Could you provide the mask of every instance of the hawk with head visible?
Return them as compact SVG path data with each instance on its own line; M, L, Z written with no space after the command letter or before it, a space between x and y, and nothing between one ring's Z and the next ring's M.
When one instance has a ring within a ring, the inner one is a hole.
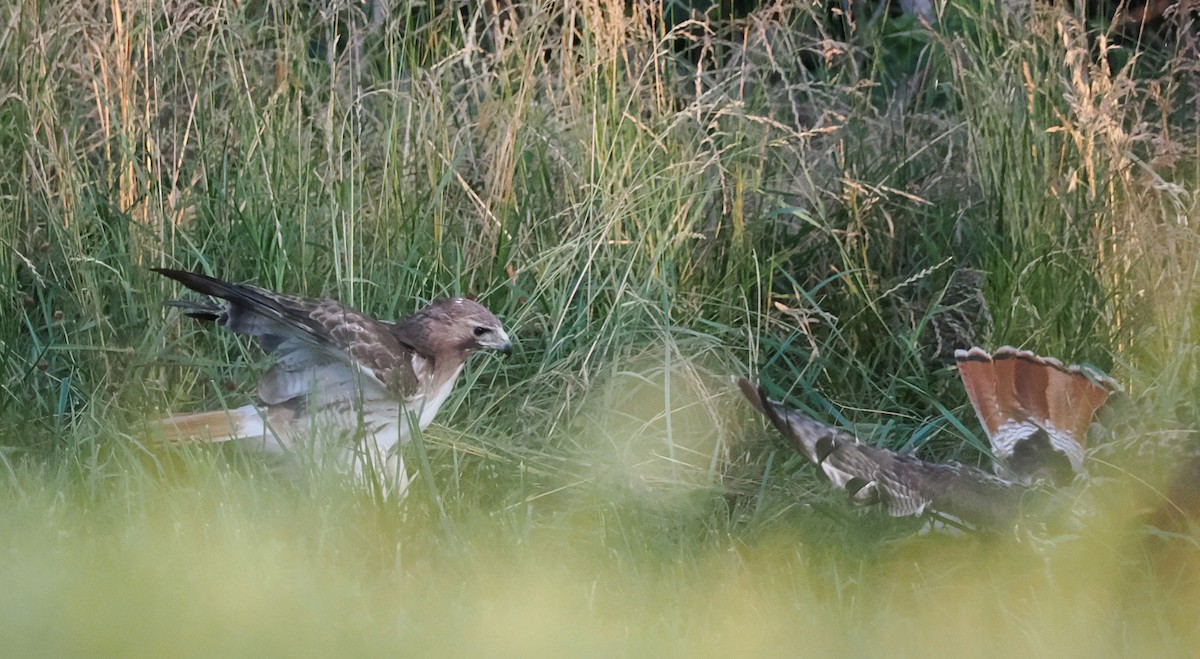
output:
M364 467L383 468L392 488L402 492L409 481L396 447L409 439L413 425L426 429L448 396L469 355L483 349L511 353L511 342L499 320L482 305L464 298L441 299L397 323L377 320L332 299L291 296L181 270L159 269L154 270L196 291L218 299L222 302L169 301L193 318L214 322L238 334L253 337L276 361L257 384L259 403L231 409L175 416L154 422L154 433L174 441L198 440L212 442L239 440L267 453L290 455L304 449L332 446L361 473Z

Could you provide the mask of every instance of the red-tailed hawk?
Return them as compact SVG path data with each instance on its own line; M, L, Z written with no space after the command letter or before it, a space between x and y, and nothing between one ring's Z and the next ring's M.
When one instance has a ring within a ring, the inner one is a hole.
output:
M403 492L409 480L395 446L409 440L412 424L426 429L447 398L468 356L482 348L510 354L511 341L497 318L481 304L462 298L441 299L397 323L377 320L331 299L284 295L253 286L226 282L203 274L169 269L154 270L198 292L223 300L219 303L176 300L167 303L200 320L213 321L236 333L253 337L276 360L257 385L260 404L172 417L154 422L154 433L172 441L222 442L236 439L270 454L302 455L332 447L337 455L352 462L356 471L381 469L392 491Z
M1020 514L1022 502L1034 484L1063 484L1082 472L1087 433L1093 415L1117 386L1113 380L1093 371L1005 346L991 355L978 348L956 353L960 374L998 460L997 475L960 463L939 464L861 443L853 435L827 426L767 398L763 390L744 378L738 382L745 396L786 438L836 486L846 490L857 504L880 504L892 516L920 515L929 512L953 518L973 527L996 529L1012 524Z
M1083 473L1088 430L1095 414L1119 386L1116 382L1093 369L1081 366L1064 366L1060 361L1009 347L1001 348L992 356L978 347L955 352L960 375L973 407L987 435L997 461L997 472L1027 485L1040 480L1062 485Z

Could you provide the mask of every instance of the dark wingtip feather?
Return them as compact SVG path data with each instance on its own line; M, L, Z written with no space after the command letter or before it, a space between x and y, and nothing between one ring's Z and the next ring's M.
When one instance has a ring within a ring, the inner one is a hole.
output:
M233 292L233 287L228 283L217 278L206 275L202 273L168 268L151 268L152 271L178 282L188 288L197 292L218 297L226 297Z
M229 285L219 280L200 273L168 268L159 268L155 267L150 270L173 280L194 291L218 297L227 297ZM186 316L206 321L217 321L223 311L221 306L206 302L186 300L168 300L163 305L182 309Z
M743 394L747 399L758 411L766 416L773 426L788 439L799 446L803 446L795 437L781 411L780 407L775 403L769 400L763 387L744 377L738 379L738 384Z
M803 442L796 436L794 431L790 426L786 417L786 409L768 398L765 389L746 378L740 378L738 382L743 394L748 400L760 413L764 414L773 426L786 438L799 448L802 453L808 454L803 447Z
M151 271L169 278L176 281L183 282L189 278L194 276L198 273L177 269L167 268L151 267Z
M766 414L764 399L760 387L747 378L743 377L738 379L738 385L743 394L752 405L760 412Z
M196 302L185 300L170 300L163 302L164 306L173 307L182 309L184 314L192 318L205 321L215 321L219 320L223 310L220 306L202 302Z

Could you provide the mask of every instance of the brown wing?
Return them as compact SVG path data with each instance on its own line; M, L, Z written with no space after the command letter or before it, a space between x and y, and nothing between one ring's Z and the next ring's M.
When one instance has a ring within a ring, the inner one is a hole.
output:
M744 378L738 382L744 394L757 409L765 414L792 446L822 471L834 485L846 490L857 504L880 504L893 516L919 515L927 511L951 516L977 528L999 529L1014 523L1019 515L1024 488L975 468L956 463L944 464L929 463L910 456L863 444L848 434L816 421L807 416L768 399L763 390Z
M205 320L212 320L236 333L254 337L266 351L274 355L277 361L260 382L259 395L267 404L278 404L315 390L313 386L341 388L355 380L358 386L379 386L393 397L407 399L418 392L418 378L413 369L414 354L411 348L400 343L391 331L392 324L373 319L332 299L301 297L281 294L245 284L234 284L198 273L167 269L154 270L195 291L225 300L220 306L183 301L169 303L184 308L187 314Z

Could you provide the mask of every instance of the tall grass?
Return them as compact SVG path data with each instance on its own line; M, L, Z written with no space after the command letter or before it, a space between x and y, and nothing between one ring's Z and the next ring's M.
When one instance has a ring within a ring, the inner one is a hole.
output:
M1190 598L1152 581L1132 518L1165 477L1153 468L1188 440L1196 389L1197 167L1193 27L1149 51L1062 8L947 3L935 28L851 6L852 14L800 3L773 3L732 24L595 0L518 5L519 21L502 21L473 5L412 8L269 2L42 2L11 5L0 18L0 123L3 286L0 474L5 553L1 625L18 654L306 653L585 654L962 653L1119 654L1192 650L1197 630L1169 614ZM262 361L253 348L162 311L161 301L177 294L150 266L187 267L290 291L333 295L380 317L397 317L439 295L474 294L500 316L519 342L512 360L476 359L435 426L408 450L423 474L405 502L382 501L331 473L289 483L237 451L163 450L139 436L143 418L246 401ZM738 399L730 375L752 373L795 404L884 444L930 457L980 461L978 431L941 345L959 340L991 347L1009 343L1110 369L1130 390L1094 490L1108 514L1073 537L912 539L912 526L853 511L774 441Z

